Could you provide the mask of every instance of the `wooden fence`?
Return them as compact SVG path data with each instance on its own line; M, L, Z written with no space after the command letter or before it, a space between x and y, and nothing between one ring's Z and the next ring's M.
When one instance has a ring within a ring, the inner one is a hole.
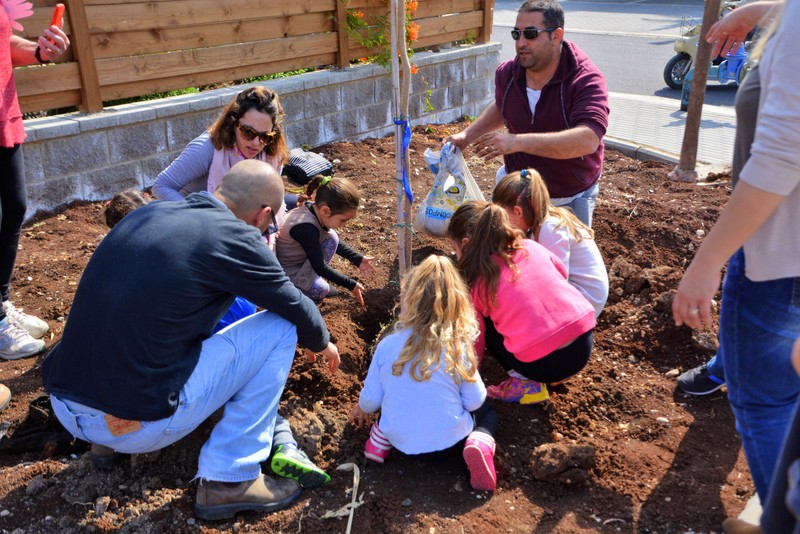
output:
M237 80L305 68L330 66L347 67L350 61L373 54L357 43L346 29L347 10L360 10L370 17L388 13L388 0L219 0L151 0L144 2L125 0L62 0L67 6L64 28L72 43L70 51L58 63L14 69L21 108L26 112L75 106L86 112L99 112L107 101ZM487 43L491 33L494 0L419 0L414 20L420 26L419 39L411 44L415 49L464 40ZM22 20L28 38L35 39L48 24L55 0L33 0L34 15Z

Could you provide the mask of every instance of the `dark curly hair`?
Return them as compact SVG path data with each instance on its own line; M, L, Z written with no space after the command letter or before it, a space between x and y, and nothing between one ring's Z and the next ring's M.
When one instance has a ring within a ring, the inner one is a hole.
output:
M242 91L229 103L225 107L220 115L211 126L208 131L212 142L216 149L220 150L224 148L231 149L236 145L235 128L237 123L249 110L254 109L262 113L269 115L273 123L273 131L277 133L265 145L263 150L270 156L279 156L282 161L289 161L289 149L283 132L284 112L277 93L265 86L254 86Z

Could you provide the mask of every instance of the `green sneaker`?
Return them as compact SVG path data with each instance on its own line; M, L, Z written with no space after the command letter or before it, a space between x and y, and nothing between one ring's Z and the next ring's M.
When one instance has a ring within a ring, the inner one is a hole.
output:
M298 481L304 489L313 489L321 486L330 480L330 476L312 462L303 451L293 447L285 447L281 444L273 455L270 461L270 465L271 469L276 475Z

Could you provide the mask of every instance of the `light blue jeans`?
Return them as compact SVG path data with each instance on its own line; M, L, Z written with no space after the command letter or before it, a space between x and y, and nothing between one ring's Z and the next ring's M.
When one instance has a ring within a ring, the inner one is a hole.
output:
M593 214L599 192L599 177L597 182L585 190L571 197L555 198L550 198L552 206L565 207L570 209L576 216L579 220L589 227L591 227L593 218ZM496 171L495 182L495 186L503 178L508 175L504 164Z
M599 193L599 182L596 183L582 192L574 196L566 198L551 198L551 204L554 206L569 208L583 224L591 228L596 201Z
M294 357L297 339L295 326L272 312L263 311L235 323L204 341L198 363L181 391L178 409L171 417L155 421L143 421L139 430L116 437L109 432L102 412L75 402L51 396L54 412L65 428L78 438L126 453L142 453L161 449L185 437L222 406L225 412L200 452L197 477L213 481L236 482L257 479L261 472L260 464L270 456L278 404Z
M769 485L778 459L781 446L790 424L794 408L800 394L800 379L791 364L791 351L793 343L800 335L800 278L786 278L761 282L753 282L745 277L745 260L743 251L739 249L730 259L723 287L720 321L720 347L716 357L722 361L728 386L728 395L754 483L761 502L766 502Z

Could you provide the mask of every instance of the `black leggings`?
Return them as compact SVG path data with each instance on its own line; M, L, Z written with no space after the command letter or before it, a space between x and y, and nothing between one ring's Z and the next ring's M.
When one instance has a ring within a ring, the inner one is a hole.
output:
M16 259L21 229L27 207L23 155L19 144L11 148L0 147L0 295L3 301L8 300L9 294L9 288ZM0 306L0 321L6 317Z
M506 349L503 342L504 338L496 329L491 319L487 317L485 321L485 334L486 346L490 353L506 371L513 369L529 379L548 384L557 383L578 373L587 363L593 347L593 334L591 330L583 334L568 345L556 350L541 358L530 362L522 362Z
M492 436L496 433L499 420L499 416L493 407L485 402L476 410L471 412L475 423L473 431L486 433ZM429 453L414 454L409 456L424 462L428 462L437 463L448 458L455 457L461 457L467 437L446 449Z

